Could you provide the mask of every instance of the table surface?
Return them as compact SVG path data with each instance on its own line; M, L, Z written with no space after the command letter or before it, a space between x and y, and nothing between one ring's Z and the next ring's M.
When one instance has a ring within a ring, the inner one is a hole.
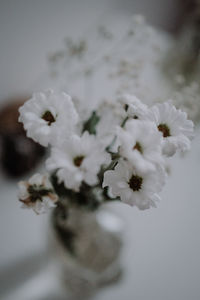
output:
M199 135L193 141L192 150L183 157L177 156L170 160L171 172L169 179L161 195L162 199L157 208L142 212L121 204L112 208L123 218L125 225L125 245L123 255L124 275L121 281L117 284L100 291L96 296L96 300L106 299L143 300L186 300L190 299L195 300L200 299L200 237L199 233L200 223L199 212L200 214L199 187L200 170L199 166L200 148ZM125 18L130 16L129 1L122 7L115 5L118 1L103 2L91 1L60 1L56 2L50 1L37 2L38 1L2 1L0 5L0 34L1 42L0 60L1 64L0 85L0 99L4 99L19 93L26 93L33 89L37 89L38 78L46 69L46 56L49 51L58 49L67 33L73 32L75 36L82 30L86 30L95 20L98 11L105 12L106 4L117 17ZM17 201L17 182L9 180L0 174L0 299L7 299L20 299L46 299L50 300L50 296L31 295L34 275L40 270L45 261L46 236L48 220L48 216L36 216L30 211L20 209L20 205ZM156 1L152 1L150 13L146 13L150 20L159 25L162 19L164 26L170 21L165 17L154 19ZM135 1L135 12L148 12L149 6L139 6L139 1ZM163 0L160 8L161 16L165 16L164 11L170 10L171 0L167 6ZM5 291L9 291L8 298L1 296ZM20 288L26 293L24 297L20 296ZM79 20L76 25L74 15ZM27 284L26 279L30 279Z

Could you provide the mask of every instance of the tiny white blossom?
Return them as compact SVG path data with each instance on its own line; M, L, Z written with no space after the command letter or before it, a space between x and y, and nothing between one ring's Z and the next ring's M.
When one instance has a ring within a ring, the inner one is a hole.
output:
M144 171L149 170L155 170L157 166L163 164L163 160L161 146L161 136L157 129L157 128L153 122L144 121L138 120L132 120L127 121L125 125L124 129L118 127L118 137L120 144L119 152L122 157L126 159L134 166Z
M53 188L51 184L46 175L36 174L29 179L29 181L20 181L18 184L19 188L19 192L18 195L19 199L23 204L22 208L32 208L35 212L37 214L41 214L47 212L49 208L55 207L55 204L58 200L58 196L54 193Z
M191 140L193 136L193 128L194 126L192 121L187 119L187 114L180 110L175 108L170 102L157 104L150 108L148 112L144 117L144 119L149 120L155 122L156 126L161 133L162 135L163 151L163 155L170 156L174 155L177 150L184 152L190 149L191 144Z
M114 170L105 171L104 176L103 187L108 186L113 196L120 197L121 201L128 204L132 206L137 206L141 210L147 209L156 206L155 202L159 200L160 198L158 194L161 190L165 182L165 178L166 176L162 169L159 169L159 171L148 172L144 172L131 166L127 161L120 160Z
M66 140L59 146L52 148L51 157L46 161L46 166L49 171L53 171L58 169L57 174L59 182L64 182L65 187L77 191L79 191L80 186L83 181L89 185L94 185L98 183L98 179L97 175L100 171L101 165L109 163L110 159L110 155L104 151L104 146L97 140L96 136L90 135L87 131L80 137L74 134L70 139Z
M70 96L65 93L49 90L41 93L35 93L31 99L25 102L25 103L19 110L20 114L19 121L23 123L24 127L27 132L27 136L44 146L48 146L49 143L54 144L55 142L62 133L69 134L73 132L75 124L77 123L78 117L77 113L73 104Z

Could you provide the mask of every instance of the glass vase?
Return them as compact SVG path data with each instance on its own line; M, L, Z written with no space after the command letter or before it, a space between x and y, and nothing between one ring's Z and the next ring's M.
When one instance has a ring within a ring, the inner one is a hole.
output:
M49 242L49 247L52 258L59 273L59 279L63 289L63 294L74 296L73 299L77 299L87 297L94 293L99 288L117 281L121 276L122 270L120 260L122 245L122 233L123 227L122 222L105 204L104 207L93 211L88 211L83 208L75 206L71 206L64 210L57 207L51 217L51 228Z

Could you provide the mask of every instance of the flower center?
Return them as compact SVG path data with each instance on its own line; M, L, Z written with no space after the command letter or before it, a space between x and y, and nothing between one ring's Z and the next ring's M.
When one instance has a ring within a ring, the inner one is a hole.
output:
M46 111L42 116L42 119L46 121L47 123L48 121L48 126L49 126L54 122L56 121L54 117L50 111Z
M129 187L134 191L139 191L141 189L143 181L143 178L139 176L135 175L132 175L132 176L129 181Z
M168 137L172 134L170 134L170 130L168 126L166 124L162 123L158 125L158 130L162 132L163 133L163 137Z
M135 147L134 145L133 150L138 150L142 155L143 152L141 144L138 142L136 142Z
M28 187L28 191L30 195L30 201L34 203L35 202L38 200L42 201L42 199L43 197L48 195L52 191L48 189L42 188L41 189L39 188L35 185L31 185Z
M80 167L84 159L84 156L78 156L76 157L75 157L73 161L74 161L74 165L78 167Z

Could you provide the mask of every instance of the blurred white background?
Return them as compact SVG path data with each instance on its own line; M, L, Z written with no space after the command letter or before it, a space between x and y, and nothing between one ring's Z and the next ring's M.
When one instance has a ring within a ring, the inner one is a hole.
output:
M199 257L200 249L200 239L199 235L200 221L199 179L200 175L199 161L200 153L199 138L195 138L192 151L183 158L177 156L171 161L172 173L162 195L162 200L157 209L153 209L143 212L130 208L125 205L116 206L116 211L124 217L126 225L125 230L126 245L123 258L125 269L124 279L116 286L111 287L99 293L95 299L154 300L196 300L200 299L200 261ZM170 30L175 27L178 11L175 0L152 0L147 1L137 0L113 0L107 1L87 0L59 1L47 0L40 1L22 0L0 0L0 97L1 105L7 98L28 93L41 88L43 75L47 69L47 54L59 48L63 40L68 34L76 36L92 27L97 19L110 16L117 21L125 20L135 13L144 14L150 23L161 28ZM17 194L16 181L7 180L1 173L0 178L0 290L13 287L15 277L21 278L28 276L37 264L34 258L38 253L45 253L47 216L36 216L30 211L20 210L20 205L17 201ZM16 272L12 278L8 270L16 265ZM27 263L24 263L24 269L15 264L27 258ZM29 256L33 260L33 264L28 263ZM39 255L38 262L43 262L43 258Z

